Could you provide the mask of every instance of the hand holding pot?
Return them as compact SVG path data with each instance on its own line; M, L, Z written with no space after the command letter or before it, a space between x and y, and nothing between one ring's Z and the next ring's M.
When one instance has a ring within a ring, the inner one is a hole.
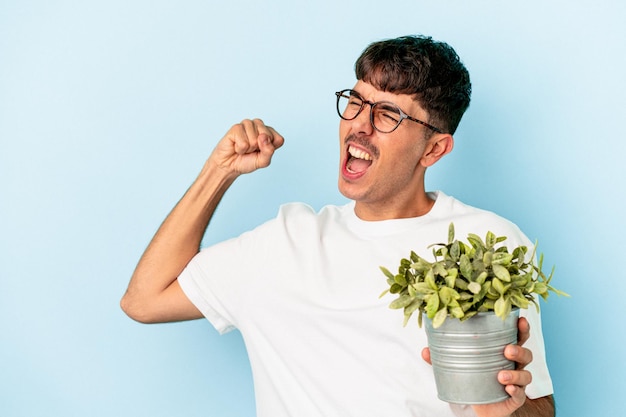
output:
M510 416L521 407L533 409L533 404L535 400L531 400L526 397L525 389L532 379L530 372L524 369L532 360L532 352L522 346L530 337L530 326L525 318L518 319L518 345L507 345L504 352L506 358L516 363L516 369L500 371L498 375L498 380L505 388L510 397L504 401L491 404L474 405L473 407L475 412L478 417L506 417ZM422 358L431 364L429 348L424 348L422 352ZM554 414L544 414L538 409L539 413L533 415L544 416L550 416Z

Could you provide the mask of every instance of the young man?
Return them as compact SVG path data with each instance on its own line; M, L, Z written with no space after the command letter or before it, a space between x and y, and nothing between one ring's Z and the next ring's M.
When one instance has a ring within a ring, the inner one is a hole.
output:
M447 240L448 225L453 220L458 235L494 233L508 236L509 245L532 245L516 226L494 214L468 206L441 192L425 192L424 171L453 149L453 135L470 99L470 77L452 47L427 37L408 36L370 44L356 63L357 83L353 88L336 93L340 118L340 157L339 190L353 202L341 207L326 206L318 214L304 204L284 205L276 218L243 235L199 251L200 242L218 202L238 176L269 166L273 153L283 145L283 136L260 120L246 120L232 127L218 144L191 187L163 223L138 264L121 306L132 319L148 323L206 318L222 333L237 327L242 333L253 369L258 417L301 416L485 416L553 416L552 387L546 364L539 315L532 309L523 312L519 324L519 344L506 347L505 356L518 363L515 371L502 371L498 377L511 397L500 403L469 407L438 401L427 348L422 351L423 361L416 352L428 344L423 331L411 326L403 329L397 316L378 295L385 284L379 265L393 266L412 249L427 257L429 244Z

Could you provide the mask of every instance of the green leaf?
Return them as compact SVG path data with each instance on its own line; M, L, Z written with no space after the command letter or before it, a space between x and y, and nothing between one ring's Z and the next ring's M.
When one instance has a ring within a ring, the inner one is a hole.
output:
M448 243L452 243L454 241L455 231L454 224L451 222L448 229Z
M461 290L463 291L468 290L468 283L465 279L461 278L457 278L455 283L456 287Z
M409 315L413 313L418 309L420 308L423 303L423 300L419 299L414 299L409 305L405 307L404 312L405 314L409 314Z
M437 294L436 292L428 296L426 308L425 308L428 318L432 319L438 310L439 308L440 302L438 292Z
M486 267L491 266L494 253L490 251L487 252L485 252L483 256L483 262Z
M495 300L489 299L484 299L483 303L481 308L479 308L479 311L485 311L494 310L495 304Z
M495 314L499 317L503 319L504 319L510 314L511 310L511 302L508 298L502 297L500 297L495 303L494 308Z
M436 284L433 270L431 267L426 273L425 277L425 281L429 286L431 288L436 291L438 288L437 284Z
M433 293L435 290L432 289L427 283L423 282L418 282L414 284L412 284L412 286L417 294L420 294L425 295Z
M485 245L481 238L477 235L472 233L470 233L467 238L473 248L480 249L483 251L486 249Z
M455 278L458 277L458 273L459 273L458 269L455 267L447 269L447 277Z
M410 296L415 297L417 293L415 289L414 285L409 285L405 288L407 288L407 291Z
M473 294L477 294L481 291L482 287L478 282L470 282L468 286L469 291L473 293Z
M449 275L445 277L445 282L447 287L451 288L455 288L456 282L456 274L454 275ZM456 271L455 268L454 270Z
M401 292L405 287L402 286L396 283L391 286L389 291L393 294L397 294Z
M404 324L402 325L406 326L406 325L410 319L413 313L419 309L423 303L423 300L419 300L415 299L412 303L405 307L404 312Z
M430 268L431 268L431 263L422 258L419 258L418 260L409 266L419 273L422 273Z
M443 304L444 305L449 305L454 300L458 300L460 296L457 291L451 288L447 287L442 287L439 291L439 296L440 300Z
M468 310L475 304L472 302L464 302L460 304L460 305L462 309L466 314L467 315Z
M462 319L460 320L463 321L464 321L474 316L479 312L476 311L469 311L471 312L466 312L466 313Z
M488 272L486 271L482 271L476 278L475 280L477 283L482 285L486 280L488 277Z
M389 304L389 308L394 309L400 309L405 307L412 303L414 301L414 297L413 297L409 295L402 295L393 301Z
M503 266L499 264L493 264L492 266L492 270L495 276L501 280L506 282L510 282L511 278L509 272L506 267Z
M456 242L453 242L450 248L450 255L453 261L457 262L461 254L461 249L460 242L458 241L454 241Z
M496 242L496 235L489 231L486 236L486 246L488 249L493 248Z
M433 264L433 271L436 276L445 277L447 276L448 272L447 270L441 262L436 262L438 263Z
M512 258L513 260L513 255L505 252L497 252L493 254L492 264L506 265L510 265Z
M453 317L459 319L463 318L463 317L465 314L464 310L459 306L449 307L449 314Z
M494 285L493 281L488 281L484 284L489 284L488 290L485 293L487 297L492 299L494 300L498 298L501 294L494 286ZM498 278L494 278L495 281ZM482 294L482 290L481 292L480 296Z
M472 300L474 298L472 293L470 292L463 292L459 293L459 300L464 301Z
M448 313L446 308L444 308L436 312L433 318L433 328L437 328L439 327L443 324L447 317Z
M510 297L511 303L517 307L524 309L528 308L529 304L529 300L522 296L521 292L519 291L515 291L510 294Z
M536 282L534 288L534 292L540 295L541 295L547 292L548 288L546 284L542 282Z
M396 283L404 287L407 285L407 281L405 276L402 274L397 274L396 276L395 274L394 280Z
M501 295L503 295L505 291L505 288L501 280L497 278L494 278L492 281L492 285L495 290Z
M527 247L522 245L515 248L512 253L513 255L513 259L517 259L517 260L518 265L522 265L524 263L525 259L525 255L527 252Z
M471 280L473 270L471 262L466 254L464 254L460 256L459 268L462 275L464 277L469 280Z
M386 268L382 266L379 267L384 274L387 278L392 279L394 279L394 274L392 273Z
M557 289L551 286L548 286L548 289L556 294L560 296L570 297L571 296L567 293L563 291Z

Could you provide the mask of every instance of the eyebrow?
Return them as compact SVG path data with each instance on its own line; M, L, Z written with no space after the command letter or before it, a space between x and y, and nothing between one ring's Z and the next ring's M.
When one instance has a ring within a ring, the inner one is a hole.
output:
M381 101L376 103L381 106L384 110L395 111L397 112L400 109L398 105L392 102L388 101Z
M350 89L350 96L355 97L357 97L363 100L364 100L363 97L358 91Z

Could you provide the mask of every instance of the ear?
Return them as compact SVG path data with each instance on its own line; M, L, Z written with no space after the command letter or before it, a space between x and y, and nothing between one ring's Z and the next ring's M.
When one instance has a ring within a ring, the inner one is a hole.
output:
M452 135L447 133L445 134L435 133L429 140L423 155L420 161L420 164L425 167L429 167L433 165L445 155L451 152L454 146L454 140Z

